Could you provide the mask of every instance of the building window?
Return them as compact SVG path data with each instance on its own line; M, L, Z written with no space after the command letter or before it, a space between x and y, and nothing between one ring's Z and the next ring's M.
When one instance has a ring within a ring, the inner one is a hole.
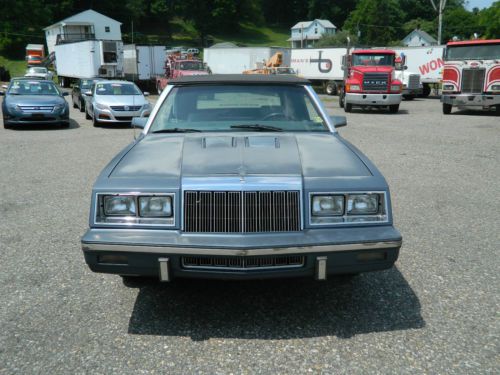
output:
M105 26L105 32L110 32L110 27L109 26Z
M316 27L315 29L315 33L316 35L318 31Z

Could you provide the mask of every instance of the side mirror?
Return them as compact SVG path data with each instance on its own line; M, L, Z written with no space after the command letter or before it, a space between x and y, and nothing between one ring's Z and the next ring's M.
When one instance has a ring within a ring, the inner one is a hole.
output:
M67 96L70 94L68 92L64 92L63 91L62 96Z
M132 120L131 125L133 128L137 128L144 129L148 120L148 118L146 117L133 117Z
M150 93L149 92L145 92L142 94L146 97L150 95Z
M405 70L409 69L407 68L409 67L405 65L403 68Z
M89 91L85 91L84 94L84 95L89 96L93 96L92 91L88 90Z
M335 128L343 127L347 125L347 120L345 116L330 116L330 118Z

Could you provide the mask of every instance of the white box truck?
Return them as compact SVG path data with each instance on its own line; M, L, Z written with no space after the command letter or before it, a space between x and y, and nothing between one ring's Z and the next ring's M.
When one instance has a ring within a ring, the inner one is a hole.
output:
M134 81L147 81L154 80L156 76L164 74L166 55L166 50L165 46L153 46L129 44L123 46L124 74L127 79Z
M111 78L121 78L124 76L123 71L123 41L118 41L87 40L85 41L59 44L55 46L55 65L60 85L63 87L69 87L71 79L100 77Z
M277 52L282 52L283 56L283 66L290 66L290 49L278 47L213 47L204 49L203 58L204 63L209 67L212 74L241 74L243 71L257 68L262 65L263 61L267 61Z

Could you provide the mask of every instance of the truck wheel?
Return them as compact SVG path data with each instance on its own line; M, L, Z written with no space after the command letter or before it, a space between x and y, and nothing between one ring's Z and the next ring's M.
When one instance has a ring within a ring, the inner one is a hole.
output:
M452 110L452 105L450 104L443 103L442 110L444 115L445 114L450 114Z
M344 111L350 113L348 112L352 112L352 104L348 103L344 103Z
M339 104L340 108L344 108L345 96L343 91L341 91L339 95Z
M424 84L423 87L423 91L421 95L423 97L428 97L430 95L431 91L431 86L430 88L429 84Z
M415 99L415 95L403 95L403 97L405 100L409 100L410 101L414 99Z
M399 104L397 105L389 105L389 109L390 113L397 113L399 110Z
M337 90L337 88L335 82L330 81L328 82L327 82L325 87L325 91L327 95L335 95Z
M60 87L64 87L64 82L65 84L64 80L65 81L64 77L60 76L58 77L59 81L59 85Z

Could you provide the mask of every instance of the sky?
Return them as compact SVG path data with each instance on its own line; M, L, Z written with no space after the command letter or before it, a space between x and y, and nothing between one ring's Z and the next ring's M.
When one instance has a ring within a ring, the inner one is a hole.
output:
M490 6L495 0L466 0L467 3L466 8L469 10L471 10L476 7L480 9L482 9Z

